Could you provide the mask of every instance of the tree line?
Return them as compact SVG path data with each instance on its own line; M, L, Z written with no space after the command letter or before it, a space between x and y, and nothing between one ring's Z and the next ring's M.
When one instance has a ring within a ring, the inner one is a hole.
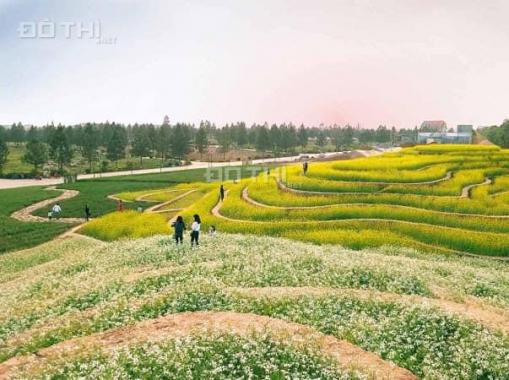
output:
M0 171L7 160L8 143L25 146L24 162L31 164L36 172L51 159L57 164L59 172L63 172L78 151L88 164L90 173L102 152L109 161L116 163L127 156L138 157L141 165L144 157L161 158L161 165L169 158L184 160L190 151L196 151L203 156L211 144L217 147L225 154L233 149L252 148L262 152L272 152L274 156L295 152L300 147L303 151L311 143L319 147L330 144L337 150L346 149L356 141L361 144L374 143L395 143L402 131L380 125L377 129L361 129L347 125L342 127L337 125L316 127L296 126L292 124L254 124L249 127L243 122L232 123L219 127L208 121L203 121L197 126L185 123L177 123L172 125L166 120L162 125L146 124L125 125L114 123L90 123L68 126L52 124L40 127L25 127L21 122L8 127L0 127Z
M481 134L493 143L503 148L509 148L509 119L507 119L499 126L493 126L481 129L479 132Z

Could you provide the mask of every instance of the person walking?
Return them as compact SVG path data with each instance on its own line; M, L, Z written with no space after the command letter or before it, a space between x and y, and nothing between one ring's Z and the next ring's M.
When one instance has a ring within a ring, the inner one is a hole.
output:
M124 210L124 204L122 200L120 198L117 205L117 211L119 212L123 212Z
M224 199L225 191L223 184L221 184L220 189L220 197L221 203Z
M52 211L52 218L59 219L62 211L61 205L60 207L59 203L57 203L53 206Z
M309 163L305 162L303 164L303 171L304 175L307 173L308 169L308 164Z
M194 243L197 247L199 244L199 236L201 224L201 220L199 216L200 215L195 214L193 218L194 218L194 220L191 227L191 247L193 247Z
M91 212L89 207L87 203L85 206L85 218L87 222L90 220L91 216Z
M177 245L180 244L178 243L183 244L183 234L185 229L186 229L184 221L182 217L183 216L178 216L176 220L172 225L174 229L174 237Z

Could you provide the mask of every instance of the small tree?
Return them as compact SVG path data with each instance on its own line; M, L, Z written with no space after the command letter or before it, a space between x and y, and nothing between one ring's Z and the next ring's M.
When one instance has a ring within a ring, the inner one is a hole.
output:
M57 162L59 169L60 173L63 173L64 166L70 164L71 160L73 156L73 152L68 139L67 135L63 126L59 126L53 133L50 143L50 157Z
M322 148L326 145L327 139L324 131L322 130L320 130L317 137L317 145L321 148Z
M196 134L195 139L195 145L197 150L200 154L200 159L202 158L203 154L204 153L208 146L208 137L206 127L201 122L201 124Z
M43 142L35 140L30 140L26 146L26 151L23 157L23 161L34 166L34 172L37 173L40 167L46 163L49 157L48 152L47 146Z
M140 157L140 165L142 167L143 157L149 155L151 150L151 141L148 134L148 130L145 128L138 128L134 134L134 138L132 146L132 155Z
M127 144L127 140L126 138L125 131L120 127L114 127L111 138L108 142L107 149L107 158L111 161L115 162L115 166L118 167L118 160L125 157L125 152Z
M227 125L222 128L218 130L216 134L216 138L220 147L221 151L223 154L223 159L226 159L226 154L230 149L233 142L231 130L231 128Z
M268 150L271 146L270 136L269 131L266 125L262 125L258 130L257 136L256 139L256 149L259 151L263 152Z
M161 167L164 161L169 154L171 150L171 145L170 147L172 134L171 126L168 124L164 124L159 128L158 132L157 146L157 150L160 155L161 161Z
M87 161L89 165L89 171L92 172L92 167L93 163L97 158L97 150L99 146L99 141L100 135L98 130L91 124L87 124L82 131L82 135L80 141L80 148L83 156Z
M189 128L186 125L178 123L175 127L172 135L171 146L172 154L179 159L183 159L189 151L191 144L191 136Z
M3 172L3 168L7 161L7 159L9 152L7 144L2 136L0 136L0 174L4 173Z
M237 124L236 129L236 133L235 137L236 143L238 147L244 147L248 142L248 135L246 126L244 122L241 122Z
M302 123L301 126L299 128L297 135L299 143L299 145L303 148L305 148L307 146L308 142L308 136L309 138L308 132L304 125Z

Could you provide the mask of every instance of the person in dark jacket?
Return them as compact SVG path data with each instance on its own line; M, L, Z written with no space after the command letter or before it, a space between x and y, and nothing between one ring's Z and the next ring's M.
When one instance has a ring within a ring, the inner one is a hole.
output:
M172 225L175 231L174 233L174 237L176 241L176 244L183 244L183 237L184 231L186 228L182 216L178 216L176 220Z
M90 220L91 216L91 212L89 207L87 203L85 206L85 218L87 222Z
M221 183L220 190L220 200L222 201L224 200L225 190L223 185Z

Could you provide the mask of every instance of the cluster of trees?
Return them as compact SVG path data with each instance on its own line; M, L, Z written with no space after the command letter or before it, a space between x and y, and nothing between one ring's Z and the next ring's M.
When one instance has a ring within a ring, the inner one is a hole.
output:
M507 119L499 126L494 126L486 128L479 131L484 136L493 143L500 146L504 148L509 148L509 119Z
M51 159L58 165L59 171L63 172L65 167L69 165L77 150L88 163L90 172L102 153L110 161L115 163L128 156L139 157L141 165L144 157L157 157L161 159L161 165L168 158L184 159L190 151L195 150L202 155L208 151L209 145L216 145L225 154L232 149L250 147L265 152L271 152L275 155L294 152L298 146L304 149L311 143L318 146L333 145L337 151L348 147L356 140L360 143L388 143L397 141L397 132L394 127L390 129L382 125L375 129L362 129L349 126L324 126L316 127L296 126L292 124L254 124L248 128L244 122L228 124L220 128L208 121L202 121L197 128L191 124L179 123L171 126L167 117L162 125L144 124L125 125L113 123L88 123L74 126L52 125L27 128L20 123L14 124L9 128L0 126L0 171L8 155L7 142L25 146L24 161L34 166L34 171L38 171L47 162Z

